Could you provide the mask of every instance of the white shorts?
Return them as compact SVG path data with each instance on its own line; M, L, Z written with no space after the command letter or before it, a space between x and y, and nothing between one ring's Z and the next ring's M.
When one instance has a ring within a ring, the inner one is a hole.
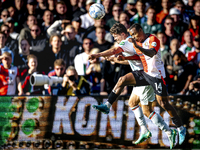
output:
M148 85L146 86L141 86L133 87L132 93L138 96L139 96L141 104L144 105L148 105L148 102L153 102L155 100L155 96L154 89L153 90L152 86Z

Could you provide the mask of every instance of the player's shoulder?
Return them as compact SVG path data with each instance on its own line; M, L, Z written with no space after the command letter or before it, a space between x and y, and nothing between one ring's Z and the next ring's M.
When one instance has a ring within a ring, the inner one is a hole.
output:
M155 47L156 45L155 44L160 43L159 39L155 36L156 35L150 34L148 38L149 38L149 42L152 43L154 43L154 45L151 45Z

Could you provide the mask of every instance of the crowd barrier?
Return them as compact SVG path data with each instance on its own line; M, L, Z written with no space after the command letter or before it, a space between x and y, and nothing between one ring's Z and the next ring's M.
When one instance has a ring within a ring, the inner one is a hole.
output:
M101 149L108 148L118 149L123 148L169 148L169 142L166 134L163 132L146 117L148 128L152 133L152 137L148 140L138 145L131 144L139 137L140 128L135 118L134 114L128 105L128 96L121 96L113 105L109 114L107 115L99 112L92 108L92 105L96 105L106 101L108 97L94 96L77 97L55 96L4 96L0 98L0 142L1 148L6 149L6 148L19 149L35 148L40 149L86 149L97 148ZM177 142L175 148L200 148L200 97L196 96L172 96L170 102L176 109L178 113L181 117L185 127L187 128L187 134L185 142L180 146L178 143L178 135L176 140ZM154 110L162 116L165 121L171 128L175 128L168 113L164 111L155 101L154 106Z

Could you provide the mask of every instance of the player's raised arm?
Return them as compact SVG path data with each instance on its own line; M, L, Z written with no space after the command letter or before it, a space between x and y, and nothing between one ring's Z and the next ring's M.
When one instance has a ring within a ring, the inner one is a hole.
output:
M118 47L114 47L112 48L111 48L105 51L95 54L93 54L89 55L88 60L92 60L96 58L102 57L106 57L120 53L123 51L122 48Z

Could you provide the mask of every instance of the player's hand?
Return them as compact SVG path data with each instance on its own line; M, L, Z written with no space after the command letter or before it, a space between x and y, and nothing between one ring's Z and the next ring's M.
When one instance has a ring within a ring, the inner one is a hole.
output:
M122 55L118 55L117 58L118 61L124 61L125 59L126 58Z
M106 57L104 58L108 61L114 61L114 58L116 57Z
M137 44L134 38L129 38L128 41L132 43L136 46Z

